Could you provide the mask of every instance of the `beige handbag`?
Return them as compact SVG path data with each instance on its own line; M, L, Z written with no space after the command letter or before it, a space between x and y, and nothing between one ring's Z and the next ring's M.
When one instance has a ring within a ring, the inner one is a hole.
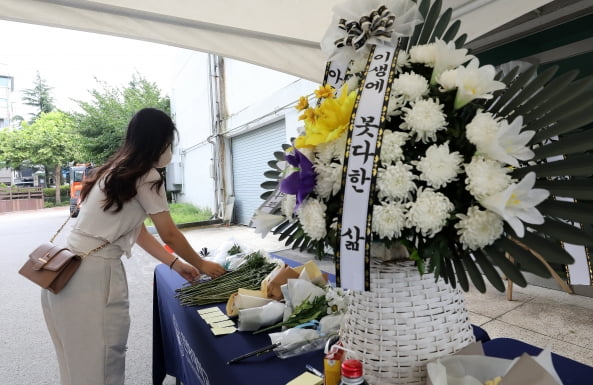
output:
M28 259L18 272L41 287L47 289L56 294L60 292L66 285L79 267L83 258L107 246L110 242L106 242L100 246L91 250L83 255L77 255L67 248L56 245L53 242L56 237L67 223L71 217L68 217L49 242L44 243L39 246L30 254Z

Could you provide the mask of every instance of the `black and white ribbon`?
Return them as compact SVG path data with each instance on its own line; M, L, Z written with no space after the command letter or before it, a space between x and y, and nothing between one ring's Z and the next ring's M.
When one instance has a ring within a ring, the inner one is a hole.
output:
M388 8L383 5L373 11L368 15L363 16L358 20L352 20L340 19L338 27L346 32L346 36L336 40L334 44L339 48L346 46L350 46L357 50L362 49L370 38L375 38L381 41L388 42L392 37L395 17Z

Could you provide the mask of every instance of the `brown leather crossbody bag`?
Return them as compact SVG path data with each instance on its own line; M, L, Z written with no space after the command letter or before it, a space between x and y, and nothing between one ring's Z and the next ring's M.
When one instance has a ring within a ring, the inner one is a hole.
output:
M66 285L79 267L83 258L107 246L110 242L106 242L100 246L93 249L86 253L81 255L77 255L67 248L54 244L53 241L67 223L71 217L68 218L49 241L42 244L30 253L27 260L18 272L41 287L47 289L56 294L60 292Z

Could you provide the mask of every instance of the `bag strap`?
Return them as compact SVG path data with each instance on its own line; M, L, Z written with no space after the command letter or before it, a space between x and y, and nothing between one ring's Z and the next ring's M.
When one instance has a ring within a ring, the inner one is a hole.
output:
M83 258L89 255L102 249L111 243L110 241L105 241L104 243L97 247L87 252L80 255L78 255L82 258ZM68 217L53 236L50 240L51 243L53 243L55 239L65 226L72 217L70 214Z

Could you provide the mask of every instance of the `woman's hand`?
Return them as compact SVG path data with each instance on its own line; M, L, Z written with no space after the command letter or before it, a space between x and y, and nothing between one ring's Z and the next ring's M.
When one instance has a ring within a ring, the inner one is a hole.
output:
M197 279L200 275L200 271L195 267L179 259L173 264L172 269L185 279L190 282L192 282Z
M217 278L223 275L226 271L222 266L214 262L209 261L202 259L200 263L199 270L203 273L213 278Z

